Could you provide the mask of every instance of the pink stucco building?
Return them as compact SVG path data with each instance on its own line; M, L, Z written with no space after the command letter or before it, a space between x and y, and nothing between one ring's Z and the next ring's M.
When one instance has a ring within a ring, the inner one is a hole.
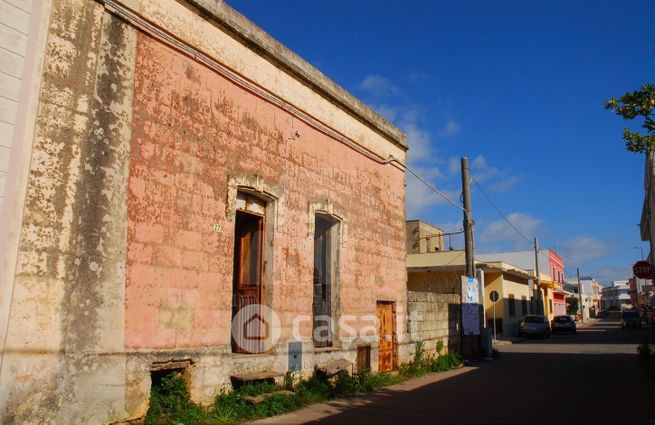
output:
M7 244L2 276L4 342L0 372L0 402L3 418L20 422L99 423L123 421L140 417L146 412L152 375L179 368L187 375L193 400L207 404L236 378L282 374L292 369L310 374L315 366L340 357L354 364L364 359L374 371L392 368L407 356L404 197L406 138L400 131L225 4L215 0L46 0L39 32L48 38L41 52L42 69L31 136L21 148L29 160L16 173L18 195L11 202L11 219L0 222L1 230L17 235Z

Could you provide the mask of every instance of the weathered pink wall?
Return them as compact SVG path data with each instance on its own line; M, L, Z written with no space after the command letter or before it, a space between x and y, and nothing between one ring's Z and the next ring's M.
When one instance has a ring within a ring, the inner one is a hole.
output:
M564 260L555 252L549 249L549 266L550 270L548 272L549 274L553 274L553 269L555 272L553 276L552 275L553 280L558 281L558 272L561 273L562 281L565 277L565 269Z
M308 203L328 199L348 214L348 232L346 241L340 252L341 314L375 314L375 299L397 301L403 309L405 300L404 173L391 165L380 165L306 125L283 110L241 89L209 69L143 35L139 35L133 117L133 138L130 163L128 205L128 248L126 306L126 346L130 348L172 348L230 344L230 334L234 222L226 218L228 176L234 174L258 175L285 193L288 202L284 227L275 231L273 249L273 289L269 304L281 315L287 337L292 318L297 314L311 315L312 291L313 240L308 233ZM222 226L222 233L211 232L214 222ZM296 130L302 135L298 140L290 139Z

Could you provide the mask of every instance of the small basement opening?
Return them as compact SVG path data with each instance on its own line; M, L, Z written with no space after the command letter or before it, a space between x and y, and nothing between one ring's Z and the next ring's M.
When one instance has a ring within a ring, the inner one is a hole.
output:
M190 384L190 377L188 369L191 364L191 360L182 360L159 362L153 363L150 368L151 382L151 388L156 389L160 389L176 375L183 379L186 385Z
M157 391L159 393L166 392L166 387L169 386L169 382L173 380L178 376L183 380L185 384L188 384L188 374L184 368L175 368L173 369L167 369L161 370L151 371L151 387L153 391Z
M172 420L185 411L199 409L191 400L189 388L190 378L188 368L190 361L173 361L152 364L150 369L151 387L149 402L149 408L143 423L177 423Z

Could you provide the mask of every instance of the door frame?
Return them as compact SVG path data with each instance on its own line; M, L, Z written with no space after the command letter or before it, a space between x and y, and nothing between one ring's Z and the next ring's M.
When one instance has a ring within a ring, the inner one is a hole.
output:
M233 258L232 295L231 299L230 340L232 348L232 353L245 354L261 354L263 348L259 347L256 352L251 352L239 346L237 342L232 323L237 314L238 303L239 285L238 280L240 271L237 267L237 251L237 242L236 228L237 216L241 214L259 218L259 250L257 288L258 305L266 305L266 296L267 252L266 252L268 228L267 223L267 216L269 212L269 201L247 191L238 190L237 197L241 192L248 200L248 197L255 198L263 204L264 209L262 213L256 212L250 209L236 208L234 217L235 227L233 232L234 242L232 254ZM270 320L270 318L264 318L264 320Z
M391 305L392 325L392 370L396 370L398 367L398 354L397 331L397 320L396 301L382 300L376 300L376 318L378 313L377 308L378 305ZM379 360L380 356L379 351L379 340L381 339L381 335L378 335L378 372L380 369Z

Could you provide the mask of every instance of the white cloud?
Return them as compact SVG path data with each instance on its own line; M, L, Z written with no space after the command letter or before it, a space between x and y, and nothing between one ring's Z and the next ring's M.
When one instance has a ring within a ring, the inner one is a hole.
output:
M458 174L460 173L461 165L460 159L455 157L451 157L449 160L449 166L448 166L450 174Z
M610 252L610 245L606 242L599 239L583 235L580 235L568 240L563 244L561 252L566 263L575 266L579 266L588 261L604 256Z
M400 94L401 90L389 79L379 75L372 74L365 77L363 81L357 86L362 90L374 96L379 97L391 96Z
M429 79L430 78L430 74L422 72L419 72L413 71L408 74L407 79L410 83L418 83L423 82Z
M448 120L446 124L438 133L439 137L449 137L458 134L461 128L460 124L456 121L452 119Z
M485 225L479 237L479 241L484 244L497 244L510 243L516 246L526 245L527 241L503 219L488 223ZM525 213L515 212L507 215L508 220L524 235L528 238L535 234L535 231L541 223L541 220Z
M488 188L495 192L505 192L512 188L521 180L521 176L511 174L508 170L500 169L498 167L492 166L484 155L477 155L469 164L472 176L479 182L487 181L489 185L484 187L485 191ZM460 174L460 162L459 158L450 158L449 163L449 171L451 175Z
M520 176L510 176L506 178L504 178L493 183L492 183L491 187L493 191L500 192L504 192L509 190L517 184L520 180Z
M615 280L626 280L633 277L632 269L631 265L623 265L621 266L606 266L593 270L589 274L606 286ZM575 269L573 273L569 270L567 280L571 281L575 281Z
M429 162L432 155L432 147L430 141L430 136L428 132L418 127L417 123L406 123L401 125L401 128L407 137L410 148L408 152L408 158L410 163L423 162Z
M379 105L373 106L373 109L386 119L391 122L395 121L396 117L397 117L399 112L397 107L396 107L383 104Z
M480 182L503 174L499 169L490 165L486 158L482 155L478 155L471 163L471 171L475 178Z
M429 208L446 203L447 201L435 193L429 188L410 174L407 174L406 199L406 215L407 219L421 218L423 214L425 214ZM424 172L419 169L418 174L425 178L432 179L439 176L440 172L437 170ZM439 189L448 197L456 202L459 196L459 192ZM433 223L439 227L440 223Z

